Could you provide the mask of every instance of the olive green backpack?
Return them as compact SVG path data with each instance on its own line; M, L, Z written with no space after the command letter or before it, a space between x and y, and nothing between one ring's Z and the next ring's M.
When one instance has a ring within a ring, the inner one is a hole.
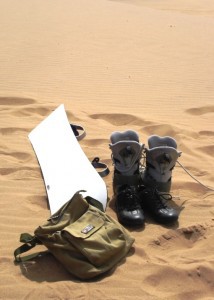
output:
M38 227L35 231L33 236L27 233L21 234L20 241L24 244L15 250L14 254L16 263L34 258L38 253L22 257L20 255L36 246L38 244L43 244L54 256L57 260L61 262L68 271L81 279L89 279L97 276L113 268L122 258L126 256L132 245L134 240L129 234L124 227L97 207L100 203L94 199L89 197L85 198L78 192L63 206L54 214L47 221L44 225Z

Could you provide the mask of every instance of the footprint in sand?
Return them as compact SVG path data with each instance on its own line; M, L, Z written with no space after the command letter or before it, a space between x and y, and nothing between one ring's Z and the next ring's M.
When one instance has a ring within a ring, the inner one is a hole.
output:
M30 129L24 128L8 127L4 128L0 128L0 133L3 135L17 134L17 132L22 132L27 133L31 130Z
M44 106L36 106L34 107L24 107L14 110L12 113L14 116L23 117L27 116L26 117L34 115L45 116L45 117L49 115L55 108L55 107L53 108L49 106L50 107Z
M148 125L152 123L136 116L129 114L115 113L113 114L93 114L88 117L91 117L93 119L99 119L104 120L108 122L113 125L120 126L127 125L129 124L142 126L143 125Z
M33 99L29 98L9 97L0 97L0 104L2 107L1 111L2 110L10 110L10 115L21 117L26 117L34 115L47 116L57 107L44 105L39 105L37 101Z
M107 139L88 139L84 140L83 144L88 146L92 146L92 147L101 145L105 144L104 145L109 143L109 140Z
M186 112L192 115L198 116L210 113L213 113L214 111L214 106L212 105L208 106L204 106L196 108L191 108L186 110Z
M30 209L34 211L37 211L41 209L42 208L47 209L48 205L49 207L47 196L45 195L31 195L33 196L28 196L27 201L28 199L28 203L25 205Z
M33 99L29 98L10 97L0 97L0 105L13 106L14 106L31 105L36 103L37 102Z
M208 146L198 147L196 148L203 153L204 155L204 153L212 157L213 157L214 149L214 145L206 145Z
M198 133L197 133L193 131L184 130L178 127L170 125L171 124L158 124L151 121L145 120L142 118L129 114L123 114L115 113L113 114L93 114L89 116L90 118L100 120L98 119L104 120L108 122L113 125L119 126L130 125L136 125L141 127L142 132L147 134L150 135L154 134L154 133L161 136L170 136L175 137L182 133L183 134L185 134L194 138L198 138Z
M34 168L30 167L21 167L17 168L13 167L15 168L0 168L0 175L6 176L9 175L19 172L19 173L21 172L25 173L29 175L29 174L33 175L34 179L35 178L37 174L37 177L40 177L41 176L41 172L39 167Z
M206 131L199 131L199 134L205 136L211 136L209 137L214 136L214 131L204 130Z
M27 153L23 152L10 152L0 151L0 153L1 155L10 156L20 161L24 161L30 159L31 157L31 155Z
M174 248L178 247L181 248L188 248L194 246L192 245L205 236L208 227L211 227L208 225L204 225L198 224L185 228L181 228L174 230L170 230L166 233L162 235L158 238L152 241L153 246L160 246L168 249L173 247Z
M182 131L178 128L174 126L172 126L168 124L153 124L148 126L143 127L143 131L146 133L151 135L155 133L156 134L162 136L170 136L174 137Z
M198 138L198 133L193 131L187 130L185 130L176 126L168 124L160 124L153 123L153 124L146 126L145 125L142 129L142 131L149 135L151 135L156 134L160 136L170 136L176 138L177 141L179 141L179 139L180 135L184 135L188 136L192 138Z
M183 274L191 277L194 276L199 279L205 281L208 286L213 283L212 279L214 274L212 266L206 266L206 264L209 260L208 254L212 260L212 251L206 252L209 247L213 247L212 241L213 237L213 223L211 222L203 225L202 224L198 224L187 227L182 228L175 230L170 230L161 236L157 239L153 240L151 244L152 248L153 255L151 259L159 265L161 264L161 270L169 267L173 269L176 269L178 265L183 266L187 273ZM162 251L166 251L165 252L164 258Z

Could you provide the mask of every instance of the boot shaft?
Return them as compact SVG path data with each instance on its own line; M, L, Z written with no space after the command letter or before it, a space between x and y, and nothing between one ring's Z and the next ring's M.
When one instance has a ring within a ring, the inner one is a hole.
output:
M146 167L143 176L143 181L144 185L151 186L156 186L159 191L169 192L171 187L171 183L172 171L175 165L178 158L181 154L181 152L177 151L177 145L176 141L172 138L167 136L161 137L154 135L149 137L148 142L149 147L146 151Z
M137 132L130 130L122 132L113 132L110 138L111 144L109 145L112 152L112 160L114 165L113 186L115 205L117 215L119 222L125 225L132 226L142 226L144 223L144 215L141 207L140 202L138 195L138 189L141 179L139 169L140 161L143 149L143 145L139 143L139 138Z
M112 133L110 138L111 144L109 145L112 152L112 158L115 169L115 172L125 176L130 176L135 174L139 172L139 165L144 145L140 144L139 141L139 137L138 135L135 131L129 130L122 132L114 132Z

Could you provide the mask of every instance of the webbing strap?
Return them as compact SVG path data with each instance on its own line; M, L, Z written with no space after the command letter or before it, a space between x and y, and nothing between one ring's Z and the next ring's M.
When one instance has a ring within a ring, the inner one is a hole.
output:
M31 259L39 255L39 253L35 253L21 258L20 256L21 254L26 252L33 248L38 244L42 244L41 243L36 237L31 235L27 233L22 233L20 236L20 242L24 243L23 244L23 245L17 248L14 252L15 261L18 262L23 262Z
M181 166L183 170L194 180L205 188L209 190L214 191L214 188L212 187L208 187L210 186L205 185L200 181L193 176L178 160L177 162L179 166L180 164L180 168Z
M98 171L98 174L102 177L103 177L107 176L110 172L109 168L108 167L105 163L100 162L100 161L99 157L95 157L92 162L91 162L94 168L99 169L103 169L102 171Z
M82 140L86 135L86 131L85 130L82 126L74 124L70 124L71 128L72 129L75 136L78 141ZM82 131L81 133L78 131Z

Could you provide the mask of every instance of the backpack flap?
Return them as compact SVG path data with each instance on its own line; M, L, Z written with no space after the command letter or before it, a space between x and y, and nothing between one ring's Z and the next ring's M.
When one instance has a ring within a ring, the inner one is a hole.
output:
M118 261L124 256L124 250L127 246L126 241L126 237L120 227L115 223L111 222L108 216L97 209L90 206L88 211L75 222L66 227L63 231L62 236L66 239L76 248L82 253L82 255L96 267L103 267L106 265L114 265Z
M66 227L62 232L62 234L65 234L68 238L78 238L85 239L89 237L102 227L104 224L104 220L96 214L95 214L91 211L89 210L83 215L75 222Z

